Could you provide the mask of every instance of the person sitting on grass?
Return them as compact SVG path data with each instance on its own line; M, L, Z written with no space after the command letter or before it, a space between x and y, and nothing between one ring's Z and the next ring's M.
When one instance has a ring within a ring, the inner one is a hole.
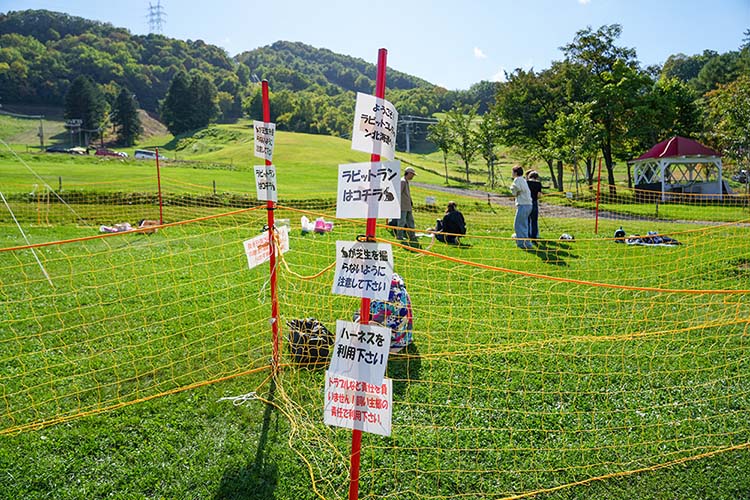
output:
M460 245L460 235L466 235L466 227L465 220L461 212L456 209L457 205L455 201L450 201L447 205L446 211L442 219L437 220L435 237L439 241L454 245Z

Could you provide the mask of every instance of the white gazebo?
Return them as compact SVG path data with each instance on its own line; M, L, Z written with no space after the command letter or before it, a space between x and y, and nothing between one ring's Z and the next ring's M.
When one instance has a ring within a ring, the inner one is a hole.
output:
M721 155L715 151L693 140L678 136L675 136L656 145L638 158L629 162L634 168L634 189L661 193L661 200L666 201L672 198L669 193L708 195L710 199L722 199L724 192Z

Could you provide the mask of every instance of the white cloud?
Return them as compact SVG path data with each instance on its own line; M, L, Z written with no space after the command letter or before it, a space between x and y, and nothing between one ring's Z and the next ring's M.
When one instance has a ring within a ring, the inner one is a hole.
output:
M497 82L504 82L506 81L506 77L505 73L506 71L504 67L501 67L498 72L494 75L492 76L491 80Z
M474 47L473 51L475 59L486 59L487 57L480 48L476 47Z
M582 5L586 5L590 4L591 0L578 0L578 3Z

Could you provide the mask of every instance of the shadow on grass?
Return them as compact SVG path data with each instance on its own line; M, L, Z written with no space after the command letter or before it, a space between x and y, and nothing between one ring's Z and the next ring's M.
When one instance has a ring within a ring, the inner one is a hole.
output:
M417 344L413 342L400 352L390 354L388 363L387 372L388 377L393 379L393 392L397 395L403 395L411 381L416 381L420 380L421 360Z
M266 459L266 448L271 420L274 408L271 404L266 403L258 445L254 461L243 466L235 466L227 470L224 474L214 500L264 500L276 497L274 492L278 483L278 467ZM276 386L275 380L271 378L271 383L267 400L273 403Z
M563 267L568 266L568 264L565 259L577 259L578 256L570 252L571 246L570 244L554 240L536 240L535 243L536 246L532 249L528 251L540 258L544 263Z

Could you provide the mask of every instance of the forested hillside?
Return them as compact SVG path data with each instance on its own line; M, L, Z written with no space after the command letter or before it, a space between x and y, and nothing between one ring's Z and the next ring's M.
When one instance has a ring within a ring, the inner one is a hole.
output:
M135 35L114 25L44 10L28 10L0 14L0 103L66 107L66 118L78 118L81 111L72 111L65 101L77 77L87 77L91 82L78 82L90 102L99 102L99 92L107 104L87 128L95 130L117 125L116 99L134 96L138 106L159 116L174 135L182 135L216 121L231 122L241 116L261 117L260 80L270 81L271 119L280 130L342 136L350 134L356 91L374 92L375 64L299 42L280 41L230 57L224 49L198 40L178 40L159 35ZM481 138L466 129L465 145L484 141L483 147L464 149L466 167L480 151L488 166L490 180L497 142L518 147L534 157L562 161L559 145L582 134L563 130L571 127L563 122L579 114L599 122L590 135L611 166L613 153L626 158L670 133L702 136L716 145L729 141L710 133L723 115L719 110L705 107L711 102L718 106L716 91L733 84L731 96L745 89L750 71L750 29L738 50L721 54L708 50L696 55L675 54L661 67L642 68L634 49L612 45L622 29L616 24L595 30L582 30L549 69L509 71L506 83L480 81L467 90L450 91L389 67L387 78L387 96L402 116L432 117L435 113L454 111L453 123L464 123L460 118L471 115L486 116ZM425 119L421 123L399 128L398 144L403 147L404 130L409 130L411 141L427 139L428 131ZM437 144L439 132L433 129L430 142ZM446 137L454 142L458 125ZM574 157L580 157L580 144Z

